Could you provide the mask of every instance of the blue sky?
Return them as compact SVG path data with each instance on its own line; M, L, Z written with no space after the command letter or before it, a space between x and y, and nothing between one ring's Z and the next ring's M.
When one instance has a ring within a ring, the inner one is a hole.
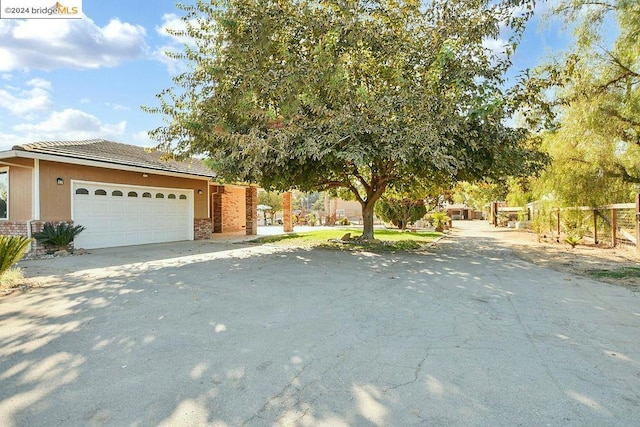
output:
M102 138L135 145L153 146L154 142L148 138L147 131L162 125L162 117L141 111L140 105L157 106L155 94L172 85L171 79L180 65L162 55L166 49L179 49L182 43L165 33L163 28L177 26L181 12L172 0L84 0L81 7L85 18L78 20L0 20L0 150L10 149L13 145L39 141ZM515 69L534 67L541 59L565 47L570 41L570 35L557 24L540 27L535 19L529 27L519 50L514 57Z

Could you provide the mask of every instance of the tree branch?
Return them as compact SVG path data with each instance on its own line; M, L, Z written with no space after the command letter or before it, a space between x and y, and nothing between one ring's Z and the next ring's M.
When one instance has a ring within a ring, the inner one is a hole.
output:
M617 164L614 166L618 169L618 173L611 172L606 175L615 178L620 178L624 182L636 184L640 184L640 177L635 177L629 174L627 170L622 164Z

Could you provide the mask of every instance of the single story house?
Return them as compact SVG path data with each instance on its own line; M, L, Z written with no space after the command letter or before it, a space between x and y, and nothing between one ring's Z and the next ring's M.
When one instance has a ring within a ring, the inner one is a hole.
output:
M483 219L483 213L467 206L466 204L457 203L455 204L445 204L444 209L447 215L453 220L464 220Z
M98 139L93 140L41 142L14 146L11 150L0 152L0 234L29 236L41 230L45 222L67 222L84 226L85 230L76 237L74 247L88 249L187 240L211 239L213 233L239 233L252 235L257 233L257 186L221 185L215 182L216 174L199 160L177 161L166 158L166 154L156 150ZM35 244L31 247L31 252L40 252L44 249Z

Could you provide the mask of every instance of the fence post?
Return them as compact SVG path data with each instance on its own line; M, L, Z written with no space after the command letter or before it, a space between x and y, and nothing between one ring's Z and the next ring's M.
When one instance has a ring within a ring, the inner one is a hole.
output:
M617 242L616 241L617 235L616 237L617 229L617 210L613 208L611 210L611 222L612 242L612 247L615 247Z
M593 217L594 235L594 242L597 246L598 243L597 230L597 211L595 208L593 211Z
M557 215L557 237L556 241L559 243L560 242L561 224L561 217L560 208L558 208Z
M636 229L636 249L640 251L640 193L636 194L636 225L635 223Z
M493 202L492 205L492 210L493 216L492 221L493 219L493 224L496 228L498 225L498 204L497 202Z

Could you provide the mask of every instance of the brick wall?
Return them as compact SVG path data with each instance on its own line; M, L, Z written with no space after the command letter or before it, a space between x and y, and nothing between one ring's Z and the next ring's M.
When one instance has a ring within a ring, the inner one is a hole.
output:
M246 190L246 235L257 235L257 200L258 198L257 187L247 187Z
M202 240L211 239L212 229L212 222L210 218L195 218L194 221L194 240Z
M244 187L225 186L222 196L221 207L222 213L221 211L222 233L246 231L246 191Z
M224 191L224 186L213 186L212 189L212 206L211 206L213 233L222 233L222 194Z
M0 224L0 234L5 235L28 236L27 230L29 222L25 221L18 221L14 222L10 221L2 221ZM48 251L43 245L34 239L34 240L28 253L30 255L39 255L44 254ZM31 221L31 236L34 233L41 232L44 226L47 221ZM63 221L73 225L73 221L69 220L62 220L58 221L50 221L56 226ZM69 247L73 250L73 241Z
M291 196L292 196L290 192L284 192L283 195L283 232L293 232L293 227L291 213Z
M0 234L5 235L27 236L27 221L0 221Z

